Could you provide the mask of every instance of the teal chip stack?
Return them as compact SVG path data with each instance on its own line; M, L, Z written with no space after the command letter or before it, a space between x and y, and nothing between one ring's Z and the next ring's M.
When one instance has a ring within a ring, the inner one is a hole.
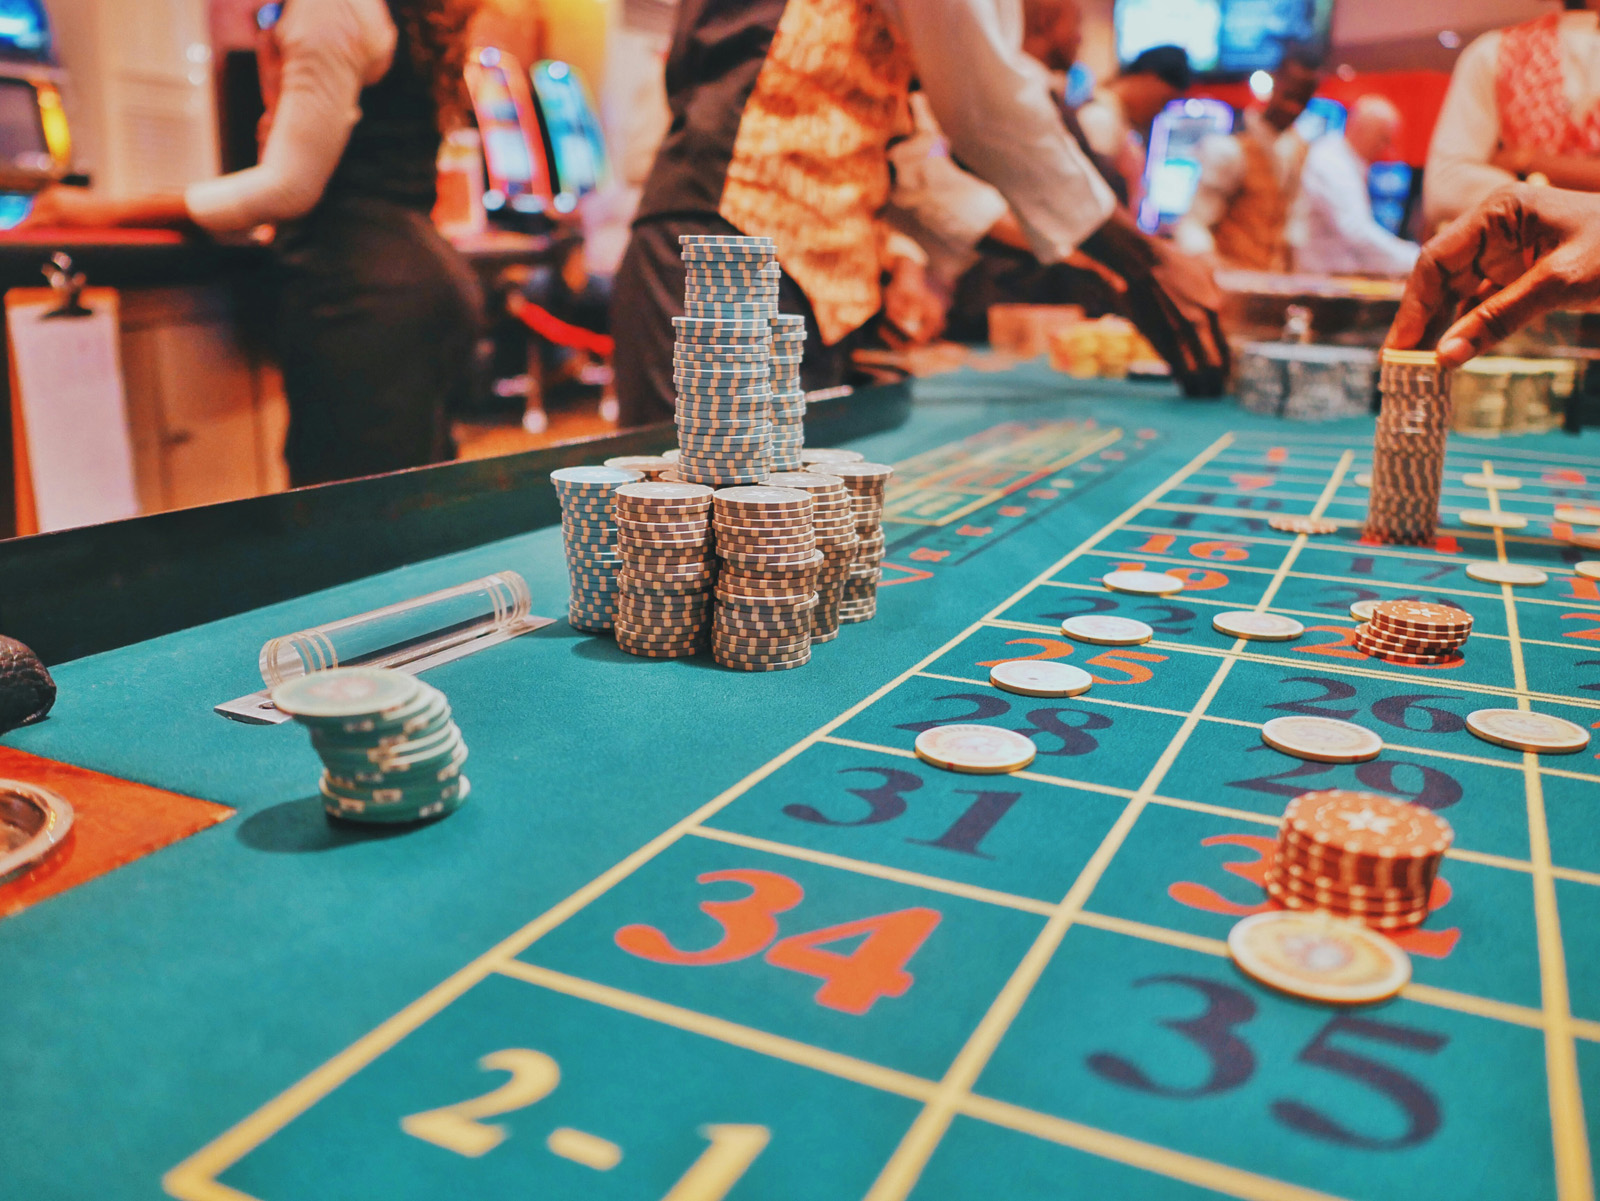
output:
M571 584L568 620L573 627L592 634L610 631L614 625L619 587L617 575L622 563L617 544L617 529L612 510L612 492L624 484L644 481L644 474L637 470L599 466L560 468L550 475L561 501L564 545Z
M776 317L779 273L770 239L712 235L680 236L685 269L685 316L673 319L676 332L674 375L680 456L674 471L682 482L719 487L760 482L771 469L771 319Z
M412 676L393 669L332 668L280 684L270 695L275 706L307 727L325 769L319 786L327 815L362 823L406 823L441 817L460 807L471 789L463 768L468 752L443 694Z
M772 321L771 398L772 437L771 442L772 470L793 472L802 470L801 452L804 442L805 397L800 377L805 337L804 317L796 315L778 315Z

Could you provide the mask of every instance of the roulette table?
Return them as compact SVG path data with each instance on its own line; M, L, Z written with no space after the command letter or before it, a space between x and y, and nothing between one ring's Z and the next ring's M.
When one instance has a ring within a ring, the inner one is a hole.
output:
M470 748L471 799L444 820L393 829L330 824L317 797L318 758L301 728L225 721L212 706L249 690L265 640L503 570L527 580L533 613L563 618L568 588L550 470L669 446L667 428L477 466L456 465L0 545L0 614L49 660L61 694L48 720L0 736L0 776L43 782L79 807L73 836L31 873L0 886L0 995L10 1023L0 1054L8 1195L32 1198L722 1198L1510 1199L1592 1197L1591 1125L1600 1109L1600 775L1594 752L1538 756L1473 737L1470 712L1520 706L1600 727L1600 595L1555 508L1600 502L1600 451L1593 434L1450 442L1433 546L1363 543L1372 419L1294 425L1151 386L1071 381L1029 364L999 372L964 371L815 405L806 438L892 464L878 610L790 672L736 674L704 658L640 660L562 620L428 671ZM1397 937L1414 974L1398 997L1338 1008L1263 988L1231 964L1225 939L1240 919L1273 908L1262 877L1286 803L1317 788L1368 789L1430 808L1455 830L1425 923ZM1363 653L1351 604L1407 598L1469 610L1473 637L1447 662L1406 666ZM1039 752L1027 769L983 777L942 771L915 756L918 733L951 722L1026 733ZM1382 753L1359 763L1305 762L1262 743L1261 726L1289 714L1350 720L1382 736ZM1094 685L1071 698L1020 697L989 685L992 664L1022 657L1082 667ZM1155 637L1136 646L1090 646L1063 636L1061 622L1087 614L1137 618ZM1298 618L1299 639L1256 643L1215 632L1212 616L1241 608ZM1108 591L1102 577L1117 570L1178 575L1182 592L1149 597ZM1533 565L1549 577L1536 587L1476 581L1472 561ZM1274 530L1274 514L1332 518L1328 535ZM1524 514L1523 529L1464 525L1460 512Z

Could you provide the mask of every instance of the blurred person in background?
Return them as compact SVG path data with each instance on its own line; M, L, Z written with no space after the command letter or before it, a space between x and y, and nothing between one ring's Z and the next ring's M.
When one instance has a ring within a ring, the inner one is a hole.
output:
M1262 107L1247 109L1235 134L1205 138L1199 149L1201 171L1194 202L1173 233L1184 252L1213 258L1221 266L1250 270L1284 272L1291 267L1291 246L1296 239L1291 224L1309 145L1294 127L1320 83L1320 60L1308 47L1289 46L1273 79L1271 94Z
M1116 197L1068 133L1040 74L1022 60L1023 19L1019 0L684 0L666 70L673 122L652 169L613 296L612 327L620 332L615 366L623 420L632 423L666 419L673 411L671 317L682 312L685 271L677 238L682 234L742 234L772 238L781 268L779 309L806 317L805 388L819 388L843 381L851 337L882 308L880 213L890 193L889 143L909 130L908 97L915 76L956 157L1003 192L1032 250L1042 261L1060 261L1081 246L1120 273L1148 278L1154 255L1112 219ZM1226 352L1215 332L1214 311L1174 279L1151 303L1166 306L1180 354L1194 371L1222 376Z
M291 0L263 6L258 15L266 118L259 164L191 187L182 193L114 201L62 186L42 193L29 220L37 226L145 226L240 234L272 224L278 279L278 350L291 417L285 455L295 487L416 466L453 457L447 419L449 400L469 389L483 304L473 272L432 226L441 132L471 119L463 72L474 0Z
M1562 8L1520 25L1487 33L1474 40L1459 56L1431 141L1423 187L1424 219L1435 229L1478 204L1502 185L1536 176L1557 187L1600 192L1600 33L1599 0L1567 0Z
M1186 50L1176 45L1161 45L1143 51L1114 78L1095 89L1093 96L1076 110L1077 120L1089 145L1097 155L1111 162L1122 178L1124 198L1144 175L1144 152L1154 120L1168 104L1185 96L1191 85L1191 68Z
M1297 270L1333 274L1405 275L1411 270L1421 249L1418 245L1395 235L1378 223L1372 210L1368 181L1371 165L1391 159L1401 126L1399 109L1382 96L1364 95L1352 104L1343 134L1327 133L1312 142L1303 171L1301 188L1304 207L1303 242L1296 248L1295 263Z

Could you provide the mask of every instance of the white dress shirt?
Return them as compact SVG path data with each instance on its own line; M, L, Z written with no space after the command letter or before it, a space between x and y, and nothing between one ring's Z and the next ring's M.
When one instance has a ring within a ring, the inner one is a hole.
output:
M1022 52L1022 0L878 0L908 42L926 101L954 156L1002 194L1019 221L1036 256L1046 263L1064 259L1111 217L1116 197L1068 132L1049 94L1049 72Z
M305 215L319 202L361 115L358 96L363 88L381 80L391 64L398 33L383 0L297 0L287 5L274 33L282 58L282 84L259 165L191 185L184 194L189 216L204 229L218 233L246 231L260 224L284 222Z
M1329 133L1312 142L1300 180L1305 214L1302 239L1295 247L1296 270L1334 274L1362 273L1392 275L1408 275L1421 249L1418 245L1394 235L1378 223L1373 213L1368 186L1369 164L1360 159L1342 135Z
M1501 33L1495 30L1474 40L1458 58L1430 145L1423 191L1424 219L1432 229L1470 209L1497 188L1515 181L1514 175L1490 164L1501 140L1496 88ZM1600 98L1600 22L1594 12L1562 12L1558 32L1564 96L1574 114L1587 112Z
M1292 194L1286 239L1291 247L1303 243L1304 207L1297 195L1298 181L1292 178L1296 163L1301 161L1305 141L1293 126L1280 133L1265 121L1259 110L1251 109L1244 113L1243 126L1238 135L1209 135L1201 143L1196 154L1201 168L1195 196L1188 213L1179 221L1173 233L1178 248L1189 255L1213 255L1216 251L1212 230L1221 222L1244 179L1246 169L1245 152L1237 137L1250 137L1269 150L1280 186Z

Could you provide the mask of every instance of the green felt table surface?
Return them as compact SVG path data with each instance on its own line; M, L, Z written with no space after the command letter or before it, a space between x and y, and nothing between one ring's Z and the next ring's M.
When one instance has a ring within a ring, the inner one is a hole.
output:
M1372 424L1288 425L1148 386L1080 383L1031 366L921 380L909 422L853 446L921 484L895 499L878 617L819 647L804 670L745 676L698 661L640 661L564 621L427 673L449 697L469 748L470 801L448 820L401 831L330 826L314 793L319 764L303 728L234 725L211 706L252 690L263 640L506 568L528 579L535 613L564 617L567 585L558 528L545 528L59 666L56 710L3 744L236 808L232 818L0 922L0 1196L35 1201L140 1198L818 1198L1580 1198L1592 1195L1585 1116L1600 1113L1600 768L1591 753L1535 761L1467 734L1466 712L1516 703L1600 724L1600 599L1548 528L1553 501L1600 499L1600 448L1594 435L1451 442L1439 548L1407 552L1358 544ZM1368 787L1430 804L1457 830L1444 901L1411 937L1415 987L1389 1003L1343 1011L1275 994L1242 977L1219 951L1234 920L1264 903L1258 870L1285 802L1300 790ZM1468 606L1478 623L1463 662L1441 671L1382 664L1349 648L1352 600L1418 595ZM1023 777L957 777L914 758L917 729L963 719L1029 732L1041 754ZM1389 746L1367 765L1308 765L1261 746L1257 726L1288 711L1340 716L1378 730ZM1067 659L1098 677L1077 700L1031 700L994 691L984 663L1027 654ZM1209 628L1212 614L1263 600L1312 627L1300 642L1237 644ZM1500 542L1454 517L1488 501L1460 481L1486 461L1526 482L1494 499L1533 522ZM1131 652L1066 643L1056 627L1073 612L1113 611L1152 622L1156 640ZM1191 586L1172 599L1113 596L1097 582L1114 564L1179 569ZM1462 569L1503 549L1552 578L1511 598ZM1322 540L1270 531L1261 516L1314 509L1353 524ZM447 1108L500 1089L478 1109Z

